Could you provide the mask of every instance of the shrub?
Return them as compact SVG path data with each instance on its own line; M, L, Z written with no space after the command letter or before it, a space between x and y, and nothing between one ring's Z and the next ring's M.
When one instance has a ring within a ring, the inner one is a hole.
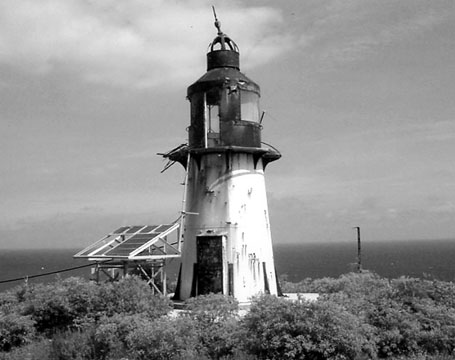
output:
M247 331L246 344L250 352L257 355L261 358L274 359L353 359L362 355L374 358L375 354L373 329L366 324L362 324L357 317L351 314L338 305L328 301L320 301L312 303L300 303L269 296L262 296L254 300L249 313L245 317L243 321Z
M378 338L377 343L378 353L379 357L385 357L407 355L417 355L419 352L417 341L417 335L419 331L419 324L413 316L404 310L400 303L388 299L377 306L370 311L368 315L368 322L375 327Z
M6 314L0 313L0 351L10 351L14 347L18 347L31 342L34 338L35 332L34 323L29 316L22 316L16 313Z
M37 331L50 336L56 332L74 328L81 323L95 321L103 316L112 316L119 313L124 314L132 314L141 313L151 318L156 318L168 313L171 308L169 300L163 297L154 296L148 285L143 281L135 277L128 277L117 282L99 285L77 278L70 278L47 285L39 284L28 288L22 296L22 315L30 315L35 322ZM3 300L7 305L14 302Z
M50 359L68 360L97 359L95 360L119 359L124 358L127 353L126 342L126 336L137 327L141 327L144 321L141 315L121 315L119 314L112 317L101 317L95 322L93 318L81 324L75 329L59 332L53 335L51 339L50 354Z
M119 336L122 334L119 330L119 326L113 322L107 322L105 323L100 323L94 328L94 332L92 340L94 344L95 354L97 360L101 360L117 358L122 358L127 352L125 344L127 339L123 336Z
M66 298L70 317L74 320L90 316L96 316L100 306L100 286L96 283L75 277L71 277L62 281L57 282L60 286Z
M82 318L94 315L99 296L98 285L79 278L69 278L65 280L59 280L50 284L38 284L24 288L20 293L21 312L26 315L30 315L36 323L36 328L38 332L47 334L49 336L58 331L63 331L73 326L76 320Z
M151 321L151 319L146 317L142 314L125 315L123 314L116 314L110 317L104 316L95 323L85 325L84 328L92 328L94 332L94 336L93 338L96 351L97 359L102 359L114 357L121 357L128 351L128 335L145 324Z
M7 313L15 312L18 311L19 302L17 297L15 293L12 291L7 291L0 293L0 312Z
M39 284L33 287L32 286L27 294L27 298L24 303L23 315L30 315L35 322L35 326L38 332L45 333L49 335L57 331L60 331L65 329L72 324L73 318L67 296L66 295L66 291L59 282L54 284L46 285Z
M419 328L416 334L416 340L419 350L430 354L451 353L455 350L455 309L441 304L436 303L430 299L422 299L412 303L411 310L413 316L419 324Z
M188 311L184 314L200 322L205 326L209 325L233 318L237 318L239 309L237 300L232 297L219 294L210 294L208 295L203 295L188 299L185 303L185 307Z
M41 338L43 339L37 339L33 342L13 349L9 352L0 352L0 360L45 360L51 360L50 353L50 348L51 344L49 340Z
M287 275L282 275L284 276L280 276L279 282L282 290L285 293L308 293L315 292L315 290L313 284L313 279L311 278L306 278L303 280L297 283L292 282L288 281L288 279Z
M93 332L89 331L71 330L55 333L51 342L49 360L93 360L97 359L93 342Z
M171 318L165 317L154 321L144 319L140 326L137 326L127 337L129 352L134 359L141 360L156 359L156 360L185 359L201 359L198 350L198 337L194 328L194 324L190 319L183 317Z
M123 359L202 359L252 359L256 358L283 359L354 359L358 357L406 359L447 359L455 353L455 310L453 306L454 285L450 283L402 277L398 279L388 280L369 272L344 274L338 278L307 279L297 284L283 284L296 292L320 292L319 301L312 303L296 303L270 296L263 296L254 300L249 313L242 319L238 319L238 303L231 297L213 294L190 299L186 303L186 310L173 317L165 316L172 310L168 298L154 296L146 282L130 276L118 282L98 285L78 278L72 278L47 285L22 286L0 294L0 359ZM41 333L51 340L42 339Z
M185 304L188 311L183 315L192 320L201 345L207 355L212 359L218 359L224 356L232 355L238 348L241 341L240 336L241 330L238 318L238 302L232 297L219 294L210 294L188 299Z
M154 295L148 284L144 281L137 277L130 276L124 278L119 281L110 283L103 284L100 288L99 299L100 301L98 305L100 312L107 316L112 316L115 314L134 314L143 313L150 318L157 318L167 314L172 308L170 300L164 297Z

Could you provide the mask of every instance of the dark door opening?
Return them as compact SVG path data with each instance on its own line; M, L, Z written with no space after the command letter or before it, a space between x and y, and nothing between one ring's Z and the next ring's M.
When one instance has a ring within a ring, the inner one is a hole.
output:
M211 293L223 293L223 242L222 236L197 236L197 282L196 291L197 295L205 295Z

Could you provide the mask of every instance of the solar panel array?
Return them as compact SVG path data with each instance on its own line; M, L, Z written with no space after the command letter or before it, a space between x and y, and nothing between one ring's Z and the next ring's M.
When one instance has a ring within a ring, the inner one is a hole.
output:
M110 243L115 242L116 238L117 237L113 237L110 235L105 236L105 237L91 245L87 247L76 255L76 256L81 257L89 256L90 254L97 253L102 249L105 249L105 247L109 246ZM111 248L116 245L114 244L115 245L108 247Z
M160 234L154 233L152 234L138 234L134 235L115 247L104 254L104 255L109 256L128 256L132 252L140 247L144 245L149 241Z
M128 258L130 254L165 232L176 226L176 224L164 224L160 225L144 225L124 226L117 229L106 236L102 239L89 246L74 256L76 257L105 257L110 258L114 257L123 258ZM147 250L147 248L140 252L139 256L161 255L165 255L165 241L158 238Z

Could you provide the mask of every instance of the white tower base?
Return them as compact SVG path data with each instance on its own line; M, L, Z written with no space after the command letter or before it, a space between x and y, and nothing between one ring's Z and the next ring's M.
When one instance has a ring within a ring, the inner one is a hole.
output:
M186 201L187 206L184 227L184 241L178 298L183 301L191 296L212 293L221 293L234 296L239 302L248 302L253 296L263 293L277 294L277 284L275 272L262 158L255 160L252 153L223 151L216 151L191 157L188 167L188 177Z

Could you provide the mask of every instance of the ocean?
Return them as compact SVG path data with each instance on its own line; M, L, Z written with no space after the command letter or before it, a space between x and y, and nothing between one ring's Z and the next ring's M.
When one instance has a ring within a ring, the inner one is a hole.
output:
M385 277L392 278L404 276L451 281L455 279L455 239L449 240L422 240L406 241L362 242L362 267ZM288 281L297 282L306 278L337 277L354 269L357 261L357 242L349 243L274 244L274 252L276 269L279 276L286 275ZM89 264L88 260L71 258L79 249L40 249L38 250L0 250L0 292L16 286L30 276L60 271L60 270ZM62 279L71 276L79 276L88 278L90 274L90 266L70 271L29 279L30 283L54 281L59 275ZM15 278L21 279L13 282L3 282ZM175 274L175 270L170 273Z

